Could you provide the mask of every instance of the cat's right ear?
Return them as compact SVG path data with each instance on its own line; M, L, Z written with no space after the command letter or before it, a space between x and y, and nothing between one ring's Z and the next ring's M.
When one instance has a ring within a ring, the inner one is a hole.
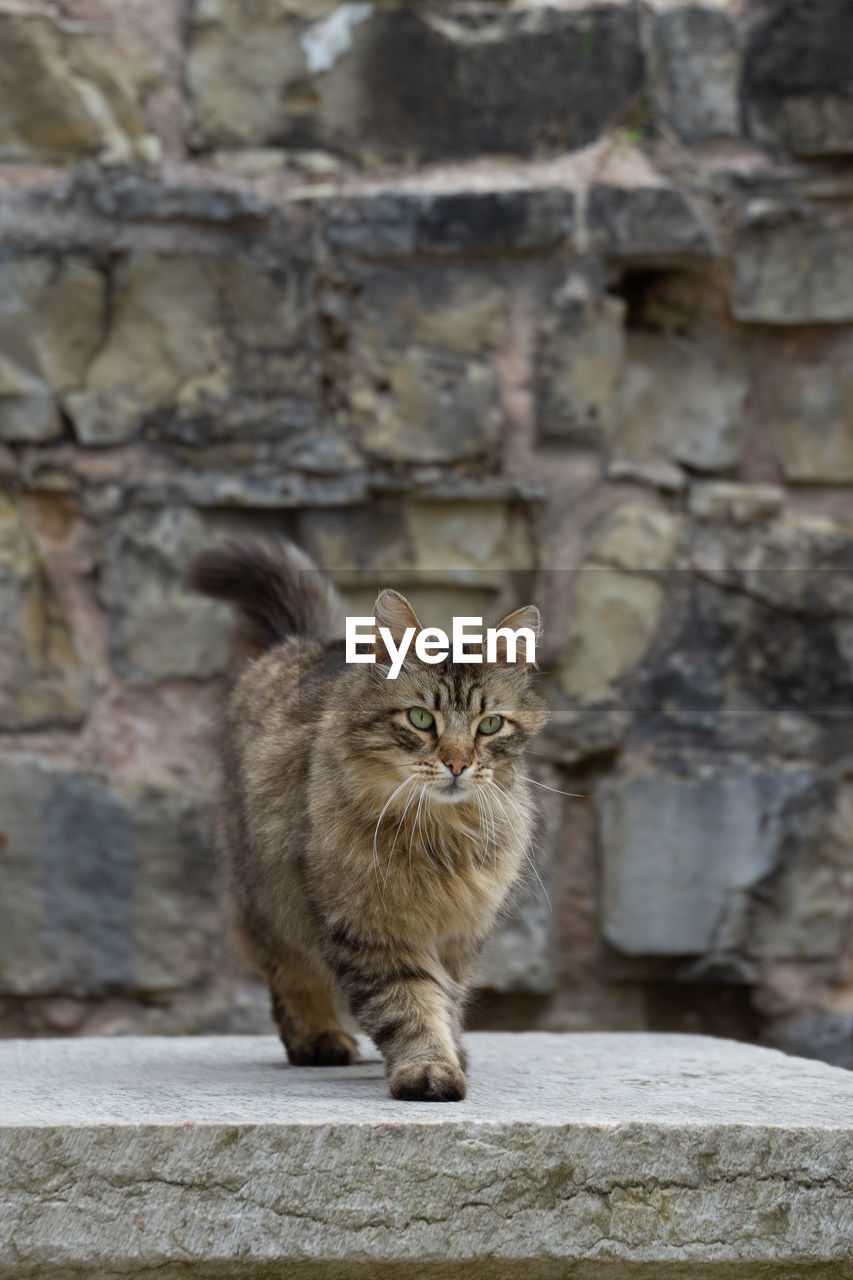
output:
M390 663L392 660L379 634L379 627L385 627L390 633L395 645L399 646L407 630L414 627L416 635L421 629L421 625L409 601L400 593L392 589L384 589L379 594L374 605L373 614L376 624L377 634L375 646L376 661L381 664Z

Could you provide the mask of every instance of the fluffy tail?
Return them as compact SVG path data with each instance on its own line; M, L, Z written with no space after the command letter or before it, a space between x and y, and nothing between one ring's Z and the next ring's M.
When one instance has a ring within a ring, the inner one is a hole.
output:
M344 609L334 589L304 552L289 542L228 542L220 546L203 551L192 560L187 573L188 584L200 593L228 602L237 609L241 626L241 640L254 657L292 635L330 637L339 634Z

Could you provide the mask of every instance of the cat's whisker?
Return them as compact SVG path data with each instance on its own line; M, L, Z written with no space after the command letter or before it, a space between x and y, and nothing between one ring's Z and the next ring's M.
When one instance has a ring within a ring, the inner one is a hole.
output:
M532 784L555 793L575 798L589 798L589 793L572 793L551 787L525 775L518 773L515 775Z
M411 774L394 790L385 803L381 811L374 830L373 843L373 861L377 884L377 888L381 889L379 883L379 863L377 843L379 828L383 817L389 806L404 787L410 782L414 780L415 775Z
M541 888L550 909L553 909L548 892L539 874L530 851L532 841L530 836L522 842L518 832L505 809L503 803L496 794L493 798L504 811L505 815L521 844L523 853ZM493 785L506 796L521 817L521 812L510 795L493 779Z
M400 827L405 818L411 800L415 793L412 791L407 799L400 822L398 825L391 847L383 879L382 890L382 895L384 900L384 891L386 887L394 851L399 833Z

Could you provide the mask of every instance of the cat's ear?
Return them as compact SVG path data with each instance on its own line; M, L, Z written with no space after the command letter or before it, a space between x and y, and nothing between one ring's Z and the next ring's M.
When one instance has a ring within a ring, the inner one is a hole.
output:
M377 662L382 663L390 662L392 657L388 653L378 632L380 627L386 627L397 647L404 638L405 632L413 627L416 634L421 630L421 625L409 601L400 593L392 589L384 589L379 593L373 608L373 614L377 629L375 652Z
M527 659L529 651L524 631L531 633L535 644L540 639L542 632L540 611L536 605L528 604L510 613L496 625L495 648L495 661L505 663L512 661L522 669L533 666L535 659ZM508 637L506 633L523 631L516 638L515 653L512 659L508 653Z

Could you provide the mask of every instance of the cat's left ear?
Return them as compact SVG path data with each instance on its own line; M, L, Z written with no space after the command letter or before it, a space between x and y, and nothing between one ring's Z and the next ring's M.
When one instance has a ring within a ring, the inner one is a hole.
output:
M373 614L377 628L377 635L375 652L377 663L389 663L391 659L378 633L379 627L385 627L390 633L395 645L399 646L407 629L414 628L416 635L421 629L421 625L409 601L400 593L392 589L384 589L379 594L374 605Z
M528 604L512 612L496 625L496 661L505 663L509 661L505 631L517 632L521 630L530 631L535 642L539 642L542 632L540 611L536 605ZM515 664L522 668L527 668L535 664L527 660L528 651L526 638L523 634L516 637Z

